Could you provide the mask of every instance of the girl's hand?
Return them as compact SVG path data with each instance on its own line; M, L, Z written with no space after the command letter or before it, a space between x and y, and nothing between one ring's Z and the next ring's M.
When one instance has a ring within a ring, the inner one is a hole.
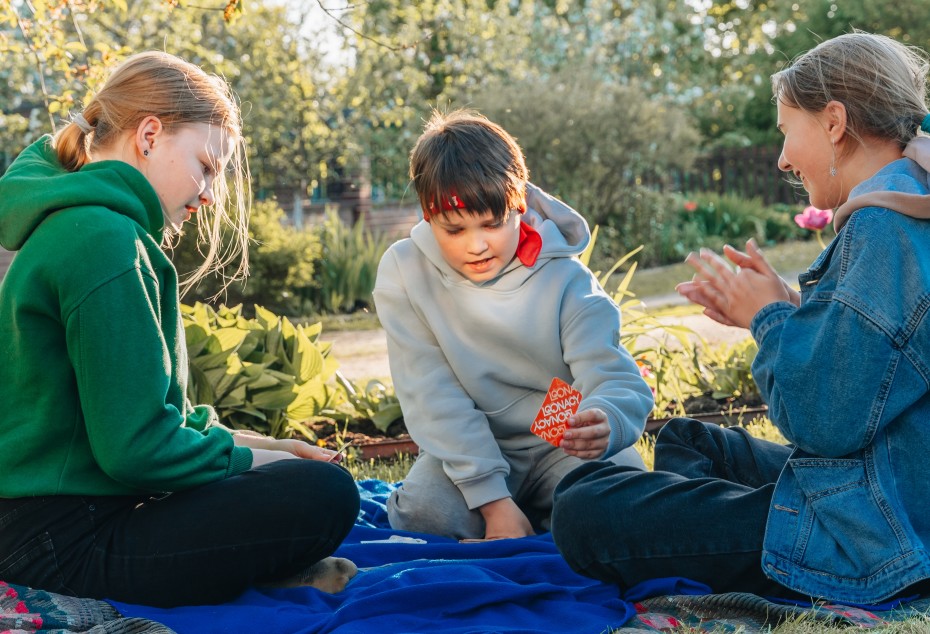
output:
M235 432L233 436L234 443L238 446L248 447L254 450L277 452L288 455L281 455L278 459L291 458L299 458L316 460L326 462L340 462L343 455L329 449L319 447L297 439L276 439L252 432Z
M326 462L339 462L342 458L342 454L330 449L325 448L297 439L272 439L276 444L274 448L280 451L285 451L299 458L309 459Z
M747 328L755 314L764 306L777 301L788 301L798 305L800 297L770 266L752 239L747 244L747 253L742 253L731 247L725 247L725 254L736 266L735 271L726 260L706 249L702 249L699 255L691 252L685 261L697 271L692 281L677 285L676 290L691 301L705 307L704 314L722 324Z
M596 407L578 413L568 419L568 425L559 446L568 454L584 459L596 459L601 457L608 446L610 431L608 419L606 413Z

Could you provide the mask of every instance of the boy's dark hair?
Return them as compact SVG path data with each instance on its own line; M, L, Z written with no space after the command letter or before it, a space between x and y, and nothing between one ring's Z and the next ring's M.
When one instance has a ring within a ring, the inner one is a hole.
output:
M514 138L498 125L473 110L456 110L448 113L434 112L411 153L410 171L425 217L453 209L475 215L490 211L497 220L503 219L511 209L524 209L528 174L522 151Z

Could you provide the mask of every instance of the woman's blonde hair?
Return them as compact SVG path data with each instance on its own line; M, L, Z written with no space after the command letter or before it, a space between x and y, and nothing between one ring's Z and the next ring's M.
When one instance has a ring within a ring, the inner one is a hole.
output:
M771 76L775 99L785 104L813 113L821 112L831 100L843 103L847 114L847 132L860 142L866 137L895 140L903 147L918 133L921 123L928 114L926 102L927 91L928 57L926 52L918 48L904 45L886 36L856 31L827 40L800 56L787 68Z
M239 264L233 278L248 274L248 216L250 204L249 175L239 108L228 85L223 79L168 53L153 51L133 55L116 67L101 89L87 103L82 113L55 135L53 142L60 162L68 170L75 171L91 161L96 151L109 147L127 132L134 130L148 116L157 116L169 134L188 124L210 124L225 130L233 147L228 175L214 180L215 203L212 208L196 214L198 229L198 244L205 261L186 278L182 286L186 290L211 271L222 271L239 257ZM166 223L166 243L176 239L170 232L171 223ZM232 232L232 240L223 240L226 231Z

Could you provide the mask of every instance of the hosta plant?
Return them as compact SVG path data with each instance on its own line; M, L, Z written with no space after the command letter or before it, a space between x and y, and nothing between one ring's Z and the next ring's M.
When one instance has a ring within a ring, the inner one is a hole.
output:
M326 384L336 370L336 361L329 357L330 345L318 340L322 328L321 324L297 325L259 306L255 306L255 319L243 318L241 305L232 308L221 306L216 310L205 304L198 303L181 307L189 358L190 372L188 395L192 402L213 404L223 424L234 429L250 429L275 437L286 437L298 432L315 442L316 437L307 424L340 399L339 388Z
M337 383L344 389L344 401L337 404L335 409L323 412L337 420L348 420L354 418L362 418L371 420L372 424L381 432L387 432L391 424L403 417L400 405L393 388L377 380L371 380L364 387L354 384L337 371L335 375Z

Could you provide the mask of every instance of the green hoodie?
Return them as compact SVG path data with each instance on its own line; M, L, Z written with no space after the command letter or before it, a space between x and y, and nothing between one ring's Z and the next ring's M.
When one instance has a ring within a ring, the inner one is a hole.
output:
M231 436L222 428L210 426L217 418L211 406L192 407L186 399L188 364L179 308L176 270L160 248L164 223L160 202L143 174L120 160L91 163L75 173L62 169L47 136L23 151L0 181L0 246L18 252L0 287L0 401L5 406L0 426L0 498L45 495L132 495L181 490L230 477L251 467L251 450L234 446Z

